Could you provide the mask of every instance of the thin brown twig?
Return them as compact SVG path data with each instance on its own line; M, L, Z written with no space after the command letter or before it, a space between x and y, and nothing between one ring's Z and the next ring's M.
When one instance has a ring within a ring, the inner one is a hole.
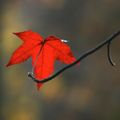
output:
M111 57L110 52L111 41L110 41L107 46L107 51L108 59L111 65L114 66L116 65L114 61L113 61Z
M96 47L89 50L83 54L74 62L64 67L57 72L51 76L42 80L39 80L35 78L31 72L28 73L28 77L30 77L34 82L39 83L44 83L50 81L66 70L71 67L75 65L90 55L94 53L100 49L107 44L108 44L108 59L110 63L114 65L114 64L111 59L110 54L110 50L109 50L111 42L111 41L119 35L120 35L120 30L117 31L113 34L109 36L106 40L96 46Z

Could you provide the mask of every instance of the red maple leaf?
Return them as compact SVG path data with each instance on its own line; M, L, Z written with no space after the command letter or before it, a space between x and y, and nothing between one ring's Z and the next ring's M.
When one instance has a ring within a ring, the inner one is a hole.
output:
M54 69L54 64L56 60L58 60L66 64L69 64L75 61L76 60L72 53L72 52L69 46L65 43L61 41L62 40L54 36L48 36L45 40L42 36L35 32L33 32L30 30L22 32L14 33L16 35L23 40L23 44L18 48L15 51L12 55L9 62L8 61L7 67L11 65L20 63L25 61L29 58L32 57L32 64L34 68L34 73L36 78L39 79L43 79L48 77L53 73ZM37 87L38 89L41 87L42 83L37 83Z

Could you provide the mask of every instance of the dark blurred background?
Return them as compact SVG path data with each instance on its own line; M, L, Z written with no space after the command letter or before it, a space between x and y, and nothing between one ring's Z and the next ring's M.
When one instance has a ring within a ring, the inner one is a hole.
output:
M109 63L107 59L106 47L102 48L101 50L82 61L80 65L72 67L54 80L45 84L40 91L37 91L35 84L32 80L29 80L27 76L27 72L31 70L31 60L28 60L27 62L7 68L5 66L14 50L22 43L17 37L11 33L16 32L24 31L30 29L34 31L38 32L45 37L49 35L53 34L61 38L70 40L69 45L71 46L74 53L77 58L84 52L91 48L96 46L100 42L104 40L111 34L115 31L120 28L120 0L1 0L0 5L1 10L0 13L0 34L1 38L0 49L0 71L1 76L0 83L0 120L120 120L120 46L120 37L117 37L112 43L111 47L113 60L115 61L117 65L116 67L112 67ZM61 63L57 63L56 70L60 69Z

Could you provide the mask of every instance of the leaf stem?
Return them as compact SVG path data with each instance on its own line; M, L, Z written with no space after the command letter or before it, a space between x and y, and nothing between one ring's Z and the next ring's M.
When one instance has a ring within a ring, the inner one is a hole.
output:
M97 45L96 47L91 49L84 53L74 62L64 67L57 72L51 76L47 78L40 80L36 79L32 74L31 72L28 73L28 77L33 78L31 79L37 83L44 83L49 81L53 79L66 70L71 67L78 63L90 55L94 53L100 49L107 44L108 44L108 60L110 61L111 65L115 66L114 65L114 61L113 63L110 57L110 52L109 48L110 48L111 41L119 35L120 35L120 30L117 31L113 34L109 36L106 40Z

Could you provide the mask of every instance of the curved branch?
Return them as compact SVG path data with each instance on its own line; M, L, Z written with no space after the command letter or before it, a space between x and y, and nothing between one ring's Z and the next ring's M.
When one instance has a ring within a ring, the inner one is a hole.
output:
M110 49L111 41L110 41L107 46L107 51L108 59L111 65L114 66L116 65L115 62L114 63L110 55Z
M94 53L100 49L107 44L108 44L108 48L109 50L109 46L111 42L111 41L119 35L120 35L120 30L119 30L113 34L106 39L106 40L99 44L94 48L93 48L90 50L89 50L83 54L74 62L64 67L57 72L51 76L42 80L39 80L34 77L31 72L28 73L28 77L33 78L31 79L37 83L44 83L49 81L56 77L63 72L69 68L73 66L81 61L85 58ZM108 55L110 55L109 53Z

